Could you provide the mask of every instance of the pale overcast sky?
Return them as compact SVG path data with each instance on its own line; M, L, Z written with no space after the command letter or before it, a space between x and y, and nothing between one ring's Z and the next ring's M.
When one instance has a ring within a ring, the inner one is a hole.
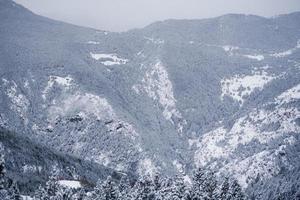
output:
M212 17L230 13L237 13L252 14L269 17L271 16L293 12L300 11L300 0L16 0L14 1L21 4L38 14L63 21L75 24L104 30L115 31L125 31L129 29L143 27L155 21L169 19L198 19Z

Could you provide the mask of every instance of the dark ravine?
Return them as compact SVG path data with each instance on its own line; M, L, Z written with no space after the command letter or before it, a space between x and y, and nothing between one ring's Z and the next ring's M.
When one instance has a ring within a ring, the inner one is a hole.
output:
M245 190L258 199L268 199L273 187L277 187L279 191L295 193L299 187L296 183L299 176L298 166L300 161L298 148L300 127L299 119L300 63L300 12L293 13L270 18L248 15L231 14L209 19L197 20L169 20L152 24L144 28L121 33L116 33L75 26L36 15L23 7L9 0L0 0L0 126L12 133L12 138L24 137L27 144L17 143L20 147L14 149L20 158L25 154L24 159L17 164L20 169L34 161L33 150L25 146L32 143L45 147L61 154L41 152L47 156L41 161L48 170L53 164L47 157L53 157L65 166L69 163L79 165L75 157L82 160L83 166L78 166L79 171L90 168L88 177L92 179L97 175L105 176L113 170L138 175L153 175L158 172L171 176L180 173L188 179L194 166L203 166L214 169L221 174L230 174L236 177ZM48 174L44 172L43 176L31 176L33 181L44 179ZM9 146L8 136L1 134L1 141ZM20 178L21 172L11 174ZM263 189L257 189L260 185L264 185ZM97 167L90 164L97 163Z

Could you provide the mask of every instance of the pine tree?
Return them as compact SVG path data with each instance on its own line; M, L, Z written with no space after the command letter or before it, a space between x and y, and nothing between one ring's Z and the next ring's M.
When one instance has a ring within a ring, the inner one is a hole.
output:
M8 193L9 199L14 200L22 200L22 198L20 194L19 188L16 182L13 182L8 190Z
M228 177L225 177L224 181L223 181L218 195L218 199L223 200L229 200L229 190L230 184L229 186L229 181Z
M237 180L233 180L233 181L230 188L230 199L237 200L243 200L245 199L245 195L244 195L240 185L238 184Z
M171 192L170 199L175 200L180 200L185 199L186 191L187 190L183 179L182 176L178 175L174 178L174 180L171 188Z
M105 182L103 187L104 191L104 195L106 200L113 200L118 199L118 198L120 195L119 191L111 176L109 176Z
M4 149L1 143L0 145L0 199L3 200L9 199L9 195L7 190L6 187L5 175L6 175L5 161L4 156Z
M124 200L128 199L129 198L129 194L131 187L130 181L128 177L127 176L123 176L120 181L118 188L119 188L120 195L119 199Z
M84 200L86 198L86 194L84 189L82 188L75 192L74 196L73 194L73 199L76 200Z
M44 187L43 187L40 185L37 190L36 190L34 195L34 199L39 200L48 200L50 198L47 193L47 192Z
M168 178L166 178L162 180L160 189L156 193L156 198L157 200L161 200L170 199L171 197L171 193L173 184L173 180Z
M5 189L5 176L6 172L5 163L4 154L4 150L1 144L0 146L0 190Z
M205 174L205 170L202 168L198 168L198 169L194 171L193 178L193 184L191 190L191 198L194 200L200 200L204 199L204 192Z
M99 200L115 200L119 198L121 196L119 192L118 188L114 182L111 176L110 175L104 183L102 183L99 181L98 181L96 186L92 192L90 197L88 197L88 199Z
M205 175L203 186L204 195L204 199L207 200L212 200L217 198L217 181L214 172L210 171L208 171Z

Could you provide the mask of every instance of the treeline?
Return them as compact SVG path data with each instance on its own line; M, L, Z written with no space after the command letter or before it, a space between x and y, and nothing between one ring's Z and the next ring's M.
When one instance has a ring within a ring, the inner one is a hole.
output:
M40 186L36 190L32 198L36 200L220 200L242 200L246 198L238 182L234 179L226 177L218 181L214 173L211 171L199 168L194 173L191 181L184 180L184 176L178 175L173 178L166 178L156 175L152 178L148 177L142 177L133 183L128 177L123 176L120 181L116 182L110 176L104 181L99 180L94 188L89 190L83 187L78 189L62 186L59 182L59 175L58 170L54 170L48 180L45 186ZM0 200L21 200L22 198L19 191L18 186L14 181L9 180L6 176L5 164L3 154L1 154L0 161Z

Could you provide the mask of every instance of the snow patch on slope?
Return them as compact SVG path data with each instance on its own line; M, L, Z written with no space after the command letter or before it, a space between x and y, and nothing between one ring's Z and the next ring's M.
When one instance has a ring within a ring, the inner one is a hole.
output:
M250 75L235 75L235 76L228 79L222 79L221 82L222 92L221 97L223 101L224 96L229 96L233 98L234 100L238 101L240 105L242 105L247 97L255 90L258 89L258 90L262 90L265 85L270 82L277 77L270 75L265 71L257 72L257 71Z
M146 73L140 84L135 85L131 88L139 95L141 91L145 92L149 97L155 101L158 101L163 108L163 115L165 119L173 123L172 117L180 119L182 118L181 113L177 110L176 105L176 100L174 96L172 82L170 81L168 73L164 65L158 60ZM178 127L179 132L182 131L184 124L179 124Z
M61 99L54 101L52 105L48 108L48 120L51 125L55 124L56 120L62 117L77 116L84 119L89 118L98 120L105 121L108 129L118 132L122 131L123 134L129 136L133 139L138 135L134 127L130 124L120 119L119 118L106 98L98 96L94 94L88 93L82 93L78 92L74 94L64 94Z
M293 134L300 133L300 127L295 122L300 116L300 112L298 108L294 107L286 107L286 103L288 103L292 100L299 100L299 96L297 92L299 86L295 86L278 96L273 103L274 109L254 109L248 114L236 120L231 128L226 128L222 126L203 135L198 142L197 140L191 140L190 145L196 145L197 149L194 155L194 161L197 166L207 166L218 169L222 173L229 173L234 174L244 188L254 179L258 176L262 178L267 178L279 174L278 163L276 162L279 158L288 170L294 167L284 156L279 156L280 152L284 152L286 147L293 144ZM276 144L279 138L283 138L284 144L272 146L272 144ZM264 146L269 148L260 150L252 147L252 145ZM248 152L249 147L253 149L253 153ZM250 156L244 153L241 151L247 151Z
M48 92L56 85L60 87L61 88L66 90L70 88L73 82L73 79L69 76L64 77L54 76L50 76L48 80L47 86L45 88L42 92L42 97L45 101L46 100Z
M154 177L154 176L158 171L157 167L153 164L152 160L148 158L146 158L142 160L139 163L138 173L142 176L145 175L152 177Z
M262 55L244 55L244 57L246 57L250 59L254 59L255 60L260 61L264 60L264 56Z
M7 81L6 79L2 79L3 83L4 81L4 86L6 86L8 87L6 91L6 93L11 102L10 106L11 110L12 110L19 114L19 115L24 121L26 125L28 123L27 114L28 108L30 104L30 103L26 96L19 92L18 90L20 90L15 82L16 81Z
M165 41L161 39L157 39L150 37L144 37L147 41L152 43L155 44L164 44L165 42Z
M294 87L284 92L276 98L276 102L280 104L283 104L291 102L295 100L300 99L300 84L299 84Z
M88 41L87 44L91 44L96 45L100 44L100 42L94 41Z
M64 187L75 189L81 188L82 186L80 182L79 181L71 180L60 180L59 179L58 184Z
M100 60L103 65L107 66L118 65L122 65L127 63L128 61L128 59L121 58L119 57L115 54L98 54L90 53L90 56L94 59L98 61Z
M296 47L293 48L282 52L270 54L270 56L278 58L281 58L291 55L300 48L300 40L298 40L297 43Z

